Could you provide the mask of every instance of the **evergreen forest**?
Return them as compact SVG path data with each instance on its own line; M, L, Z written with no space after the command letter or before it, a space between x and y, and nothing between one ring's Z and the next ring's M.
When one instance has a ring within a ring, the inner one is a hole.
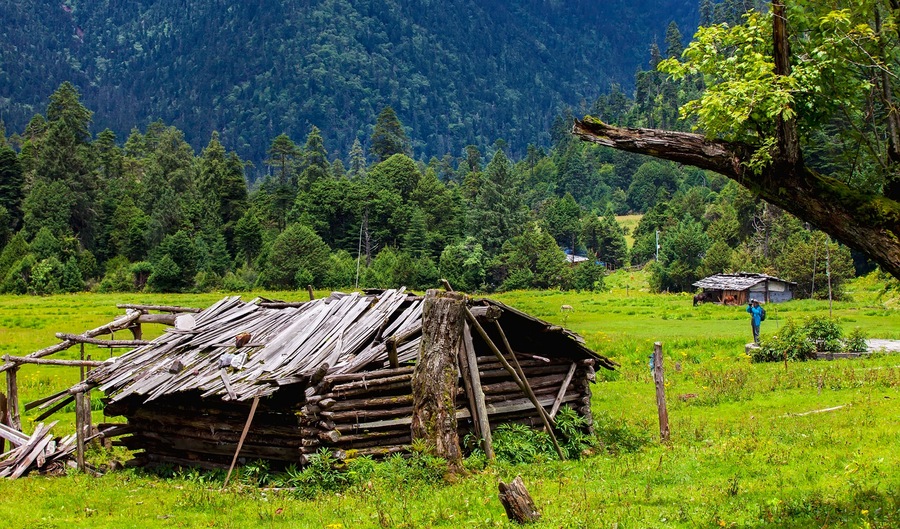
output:
M696 75L673 79L655 69L661 61L682 56L685 38L675 21L669 22L662 41L648 39L643 63L625 89L616 84L579 110L563 107L544 127L548 142L523 144L514 119L498 117L507 137L484 145L485 134L453 134L454 141L432 143L432 131L453 129L413 115L407 100L399 96L399 110L372 97L373 121L344 127L367 135L336 136L334 119L346 121L335 101L323 102L320 125L285 115L290 128L259 127L243 117L220 130L209 123L203 148L195 149L179 124L198 127L180 119L152 121L122 136L110 127L94 133L97 113L86 104L84 93L97 88L63 81L22 128L0 132L0 292L40 295L87 290L174 292L220 290L393 287L429 288L445 277L457 290L482 291L553 288L587 290L602 289L606 270L649 264L654 289L661 291L692 291L692 282L709 274L732 271L766 272L798 283L799 296L825 296L829 284L839 296L841 283L870 265L810 225L758 199L736 183L714 173L581 142L570 133L576 113L585 112L620 125L690 130L692 122L679 119L679 108L704 90L704 80ZM703 24L737 24L754 3L704 0L694 8ZM258 160L240 155L241 144L224 140L237 134L266 140ZM639 225L627 234L615 216L642 213ZM440 121L449 115L424 103L415 110ZM459 111L467 118L480 115L476 103ZM269 101L254 103L256 111L269 116ZM115 115L114 121L141 122L136 115ZM152 12L168 2L134 5ZM484 82L499 79L491 73L472 73ZM339 66L327 68L329 75L352 71ZM565 254L586 257L577 266ZM236 112L243 105L234 99L228 107ZM467 143L459 150L451 144L462 139Z

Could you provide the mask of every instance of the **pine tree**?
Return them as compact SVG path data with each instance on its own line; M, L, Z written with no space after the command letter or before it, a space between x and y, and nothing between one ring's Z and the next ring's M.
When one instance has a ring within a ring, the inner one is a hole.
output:
M358 138L355 138L349 154L350 169L348 173L349 178L354 179L364 178L366 174L367 164L364 151Z
M701 0L700 5L700 26L711 26L714 22L714 8L712 0Z
M7 146L2 146L0 150L0 207L4 207L8 214L8 222L5 228L15 231L20 226L22 218L22 201L24 197L24 179L21 165L14 150Z
M330 177L330 165L328 161L328 156L320 130L314 125L307 137L306 144L302 154L303 155L301 180L303 189L307 189L319 180Z
M666 57L671 58L680 59L684 48L682 39L682 35L675 21L673 19L667 27L665 40L666 46Z
M400 121L392 107L387 106L378 115L371 140L371 152L376 162L381 162L386 160L394 154L410 154L409 141Z
M485 170L479 191L470 210L469 231L482 245L485 251L490 255L496 255L505 241L520 233L526 218L521 192L510 161L503 152L498 150Z
M287 185L291 182L294 170L294 166L296 159L300 157L301 153L299 148L286 134L282 133L273 140L267 152L269 158L264 162L269 166L276 170L279 185Z

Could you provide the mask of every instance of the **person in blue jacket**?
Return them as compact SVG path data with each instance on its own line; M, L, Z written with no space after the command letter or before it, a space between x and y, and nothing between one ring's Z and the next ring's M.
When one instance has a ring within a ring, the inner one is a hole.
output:
M751 325L754 339L754 343L759 344L759 338L760 326L762 319L763 309L760 305L758 300L754 299L751 299L747 307L747 312L751 314Z

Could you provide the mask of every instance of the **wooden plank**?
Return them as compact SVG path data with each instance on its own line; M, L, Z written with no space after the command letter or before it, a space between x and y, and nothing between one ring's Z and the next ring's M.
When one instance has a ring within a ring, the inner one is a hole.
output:
M149 344L149 341L139 340L106 340L65 333L56 333L55 336L62 340L68 340L76 343L89 344L112 348L132 348Z
M561 386L556 399L554 402L549 415L554 418L560 407L563 398L575 372L577 366L573 362Z
M203 309L199 308L175 306L157 305L124 304L116 304L117 308L123 309L144 310L151 310L163 312L184 313L200 313Z
M7 409L8 419L7 424L14 429L21 431L21 420L19 410L19 401L17 379L18 365L14 368L10 369L6 372L7 384Z
M80 367L100 367L107 364L106 362L82 360L65 360L57 359L37 358L23 357L17 356L5 355L2 357L5 362L9 362L17 364L57 365L57 366Z
M70 403L74 400L74 396L69 395L64 399L60 401L37 417L36 416L35 421L40 421L44 420Z
M75 395L76 438L76 459L77 469L82 472L85 472L84 447L84 438L85 440L84 432L85 418L84 420L82 400L84 394L80 392Z
M236 463L253 420L259 402L259 398L257 395L253 400L248 417L240 437L237 447L222 488L226 488L232 472Z
M471 329L468 323L464 325L463 336L463 340L468 370L474 398L475 402L473 419L477 422L483 441L483 448L489 460L493 460L495 456L493 449L492 442L491 428L487 411L486 406L484 393L478 370L474 344L472 338Z

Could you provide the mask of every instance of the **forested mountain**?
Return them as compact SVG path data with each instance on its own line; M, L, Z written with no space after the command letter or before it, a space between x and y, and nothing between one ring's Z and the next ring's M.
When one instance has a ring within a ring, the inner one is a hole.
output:
M181 129L195 150L206 144L212 131L218 131L223 144L260 167L270 139L281 133L303 138L314 124L333 152L348 153L355 138L367 145L377 113L389 104L408 128L415 158L458 154L471 143L484 149L502 137L516 154L522 154L526 144L548 145L551 121L564 105L582 108L616 83L630 92L636 70L647 66L649 43L663 40L668 23L675 21L686 37L692 34L699 18L697 0L609 0L604 2L545 0L386 0L333 0L285 2L192 0L139 0L134 2L1 0L0 11L0 116L10 130L21 130L63 81L70 81L81 91L85 105L93 110L95 130L110 128L121 138L157 119Z

